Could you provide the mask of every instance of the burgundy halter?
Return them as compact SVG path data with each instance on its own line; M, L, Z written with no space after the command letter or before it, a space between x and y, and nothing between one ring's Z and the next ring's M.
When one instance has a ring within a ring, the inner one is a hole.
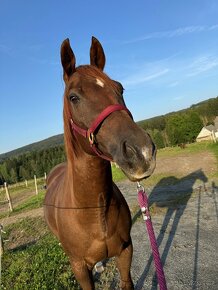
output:
M74 123L72 119L70 120L71 124L72 130L77 133L88 139L91 147L93 151L94 151L96 155L106 160L111 161L113 160L109 157L103 154L98 147L98 145L95 138L95 132L105 119L112 113L116 111L120 111L123 110L127 112L129 116L133 119L131 112L123 105L117 104L113 105L111 105L105 108L96 118L92 123L89 129L85 129L81 128Z

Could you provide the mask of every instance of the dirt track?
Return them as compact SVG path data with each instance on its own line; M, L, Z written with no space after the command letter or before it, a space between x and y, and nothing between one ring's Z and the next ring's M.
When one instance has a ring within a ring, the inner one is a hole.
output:
M218 169L217 168L216 161L214 155L210 152L207 151L190 154L186 154L185 148L180 155L167 157L159 157L157 154L157 165L155 170L155 174L164 173L164 174L168 173L173 175L178 174L180 174L184 176L189 174L200 169L207 175L213 172Z

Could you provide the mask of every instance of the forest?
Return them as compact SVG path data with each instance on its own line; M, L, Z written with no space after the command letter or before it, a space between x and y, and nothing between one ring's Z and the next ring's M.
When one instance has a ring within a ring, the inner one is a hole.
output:
M218 97L216 97L194 105L187 109L152 118L138 122L139 125L151 135L158 149L171 146L177 146L181 144L185 144L195 142L195 140L202 127L213 123L213 121L218 114ZM56 165L66 160L63 142L63 136L59 135L58 140L49 138L47 142L47 149L45 141L42 141L43 146L40 147L40 142L37 142L37 148L34 144L31 151L31 146L28 144L28 153L22 150L14 151L10 156L8 153L7 158L2 158L0 162L0 184L3 184L5 181L10 184L25 180L32 179L35 174L38 177L44 176L44 172L48 173ZM51 140L55 140L53 148L51 145Z
M46 171L48 174L52 168L56 165L66 160L65 159L64 145L58 146L38 151L34 151L22 154L15 157L8 158L0 163L0 184L3 184L5 181L10 184L19 182L25 180L33 179L34 175L38 177L42 177Z

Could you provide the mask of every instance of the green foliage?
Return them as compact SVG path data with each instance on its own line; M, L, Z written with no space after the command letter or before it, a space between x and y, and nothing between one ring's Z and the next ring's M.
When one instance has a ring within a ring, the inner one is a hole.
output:
M185 127L186 129L185 122L183 116L178 114L179 115L173 115L169 116L167 123L166 130L168 137L169 137L170 145L173 146L180 143L184 143L186 142L185 137Z
M162 132L161 132L156 129L155 128L152 132L151 130L151 136L153 140L153 141L159 150L160 149L165 147L164 140Z
M213 123L216 116L218 116L218 97L193 105L188 109L187 109L173 113L170 113L163 116L160 116L138 122L138 125L142 127L144 130L149 131L153 138L158 148L163 148L163 142L165 146L177 145L181 143L189 143L194 142L198 134L203 126L209 123ZM156 129L160 134L155 133Z
M179 114L174 114L168 117L166 128L166 131L169 139L170 145L174 146L178 144L185 143L189 143L194 142L203 125L202 121L197 113L193 111L188 111L190 112Z
M196 138L203 126L203 123L199 116L197 112L193 111L189 111L191 112L186 113L185 119L186 117L186 139L188 143L190 143L194 142Z
M145 130L149 130L148 129L152 130L156 129L160 131L163 131L165 129L166 125L166 117L164 116L157 116L159 117L155 117L147 120L140 121L139 120L138 125L141 127Z

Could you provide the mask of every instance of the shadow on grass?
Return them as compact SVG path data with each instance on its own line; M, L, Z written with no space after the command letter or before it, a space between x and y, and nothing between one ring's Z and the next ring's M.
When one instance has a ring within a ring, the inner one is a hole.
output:
M40 239L35 239L31 241L26 243L10 249L7 251L10 253L14 253L25 250L31 246L35 245L38 241Z

